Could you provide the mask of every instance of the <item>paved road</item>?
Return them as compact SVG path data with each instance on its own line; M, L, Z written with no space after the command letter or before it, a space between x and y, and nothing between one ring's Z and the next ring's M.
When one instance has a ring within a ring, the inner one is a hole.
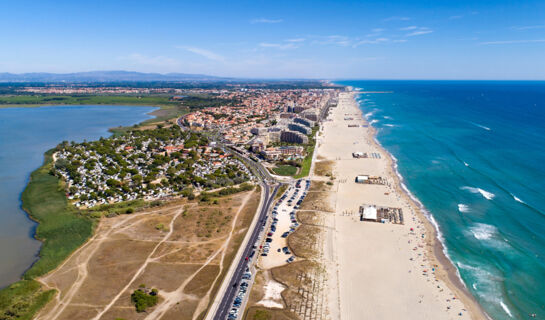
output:
M262 226L266 219L267 214L280 185L273 186L271 192L271 188L268 184L264 184L265 202L261 209L258 221L247 244L243 254L232 277L229 282L229 286L226 291L214 317L215 320L222 320L226 319L238 290L239 285L242 279L242 276L249 262L245 260L253 250L253 246L257 240ZM244 310L239 310L239 317L243 315ZM255 260L257 256L257 252L254 258Z
M216 141L221 148L232 153L242 161L246 166L250 167L260 182L260 184L263 188L264 196L264 202L259 213L259 218L253 230L251 230L251 236L246 244L240 244L246 246L239 262L233 261L233 264L238 262L237 266L228 283L229 284L223 295L222 299L213 318L215 320L225 320L232 307L233 302L238 291L240 282L242 281L242 276L250 262L245 259L250 255L261 231L262 226L266 222L268 213L280 186L267 170L259 163L251 159L244 151L240 151L224 144L219 134L217 133L205 133L212 141ZM177 124L184 130L185 128L179 117ZM243 315L244 310L239 310L239 318ZM257 259L257 251L253 259ZM248 290L247 294L251 293Z

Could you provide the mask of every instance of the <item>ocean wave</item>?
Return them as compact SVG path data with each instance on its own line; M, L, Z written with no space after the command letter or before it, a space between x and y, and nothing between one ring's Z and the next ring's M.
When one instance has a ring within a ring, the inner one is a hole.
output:
M491 225L481 223L477 223L472 227L470 227L470 231L476 239L481 240L488 240L493 238L497 233L497 228Z
M373 115L374 113L374 111L372 111L367 113L363 116L366 118L367 119Z
M480 188L471 187L467 186L464 186L459 189L471 191L470 192L475 194L479 193L485 198L488 200L492 200L495 196L496 195L492 193L487 191Z
M369 123L370 125L374 125L372 124L376 123L380 121L375 119L373 121L372 119Z
M488 127L477 123L471 122L473 125L488 131L491 131L491 128Z
M398 176L400 184L402 189L417 205L434 228L436 232L436 236L437 240L441 243L442 251L446 258L454 265L454 261L450 255L447 247L445 244L445 240L442 232L440 227L438 223L430 211L428 211L424 205L408 188L404 182L405 181L404 177L400 174L398 166L398 160L392 153L385 149L383 150L390 156L393 161L393 166L395 174ZM456 274L458 278L464 287L467 287L466 283L463 279L460 273L459 268L455 268ZM381 145L375 134L372 139L379 145Z
M464 165L467 167L469 167L469 164L467 162L463 161Z
M513 194L511 192L510 194L513 198L515 201L520 202L518 203L526 204L526 202L525 202Z
M510 317L512 318L513 317L511 312L508 307L507 307L503 301L500 301L500 304L502 308L509 316Z
M468 205L464 204L458 204L458 208L459 212L464 213L466 213L470 211L470 209Z
M497 228L494 226L482 223L476 223L471 227L470 227L467 233L471 235L476 239L482 242L482 244L492 249L501 251L505 254L512 253L512 248L506 239L502 238Z
M503 292L502 287L503 278L487 268L485 265L473 266L459 262L456 263L458 268L462 270L470 276L473 288L478 296L479 296L486 302L496 306L496 308L500 308L510 317L512 317L512 313L504 302L502 292Z
M393 119L389 116L383 116L384 119L392 120L390 119Z
M390 127L394 127L397 125L391 124L384 124L384 126Z

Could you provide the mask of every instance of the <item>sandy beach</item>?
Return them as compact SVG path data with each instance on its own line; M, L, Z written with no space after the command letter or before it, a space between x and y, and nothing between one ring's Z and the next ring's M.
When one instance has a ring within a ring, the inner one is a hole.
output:
M353 91L340 94L338 106L330 110L330 114L324 122L317 141L317 161L334 161L333 173L335 180L329 199L331 207L335 212L327 217L323 256L329 275L328 294L329 314L332 319L487 319L480 307L468 293L456 274L456 270L444 255L441 244L437 239L435 230L418 206L402 189L390 156L374 139L374 129L368 126L355 100ZM403 209L404 224L384 223L360 221L359 208L365 204ZM354 178L359 175L380 176L385 183L380 185L356 183ZM352 152L368 153L368 158L353 158ZM315 176L313 180L321 179Z

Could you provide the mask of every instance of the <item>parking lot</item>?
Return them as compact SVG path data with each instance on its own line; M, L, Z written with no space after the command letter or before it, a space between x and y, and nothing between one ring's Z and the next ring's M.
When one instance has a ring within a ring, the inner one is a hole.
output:
M305 196L310 184L309 180L299 180L291 186L290 186L278 201L273 209L271 216L270 223L265 231L265 239L260 246L259 251L260 257L259 262L259 266L264 269L269 269L293 262L296 258L291 252L289 248L287 238L289 234L295 231L299 224L296 218L296 212Z
M248 294L253 284L256 270L254 263L257 259L260 268L268 269L283 265L295 261L295 257L289 249L287 241L289 234L295 231L299 224L296 218L296 211L299 207L307 192L310 185L310 180L298 180L289 187L276 203L271 213L267 215L267 219L262 222L260 234L250 254L246 259L248 263L240 283L233 283L237 288L237 294L231 306L227 319L236 319L240 318L247 302Z

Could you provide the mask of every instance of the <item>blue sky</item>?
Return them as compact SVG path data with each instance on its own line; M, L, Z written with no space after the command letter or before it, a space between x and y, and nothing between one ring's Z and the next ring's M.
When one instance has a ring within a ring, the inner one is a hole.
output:
M545 1L465 1L417 1L166 1L10 1L0 0L0 72L69 72L99 70L127 70L164 73L169 72L197 73L224 76L263 78L313 78L336 79L340 78L375 79L545 79Z

